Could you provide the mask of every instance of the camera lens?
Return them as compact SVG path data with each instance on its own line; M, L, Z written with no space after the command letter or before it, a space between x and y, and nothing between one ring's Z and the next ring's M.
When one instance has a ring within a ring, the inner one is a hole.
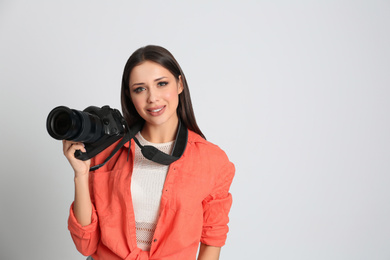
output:
M57 116L53 122L53 131L55 131L55 133L61 136L64 136L70 129L72 124L72 120L69 114L63 111L62 111L58 113Z
M102 137L103 133L103 128L102 123L99 117L90 113L85 112L72 109L64 106L60 106L52 110L49 114L47 120L47 130L50 135L54 138L60 140L70 140L79 142L90 143L94 142Z

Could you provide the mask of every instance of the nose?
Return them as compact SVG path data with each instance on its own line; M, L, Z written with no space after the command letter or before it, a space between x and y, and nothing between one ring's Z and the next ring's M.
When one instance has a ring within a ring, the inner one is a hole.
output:
M152 88L150 89L149 89L148 93L148 97L147 102L149 103L153 103L157 101L158 101L158 91Z

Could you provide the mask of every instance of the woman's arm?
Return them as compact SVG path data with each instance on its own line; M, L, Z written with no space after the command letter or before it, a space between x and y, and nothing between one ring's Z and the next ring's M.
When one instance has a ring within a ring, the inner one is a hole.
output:
M90 196L89 187L89 183L88 176L84 176L82 177L75 177L75 195L73 207L73 211L76 218L78 222L81 226L86 226L90 224L91 224L92 210L92 204Z
M221 247L210 246L205 244L201 243L198 258L198 260L218 260L220 255Z
M84 144L63 140L63 152L70 163L74 171L75 195L74 203L72 204L68 221L68 228L71 234L73 240L79 252L86 256L96 252L100 237L100 231L98 227L98 222L97 215L93 206L91 199L89 187L89 176L90 160L82 161L75 158L74 153L77 149L85 152Z
M77 143L70 141L63 140L63 150L64 154L70 163L74 171L75 177L74 176L75 188L75 197L73 207L73 211L76 218L78 222L81 226L86 226L91 224L92 208L92 204L90 196L89 185L89 174L90 160L84 161L79 160L74 157L75 150L80 150L86 152L83 143Z

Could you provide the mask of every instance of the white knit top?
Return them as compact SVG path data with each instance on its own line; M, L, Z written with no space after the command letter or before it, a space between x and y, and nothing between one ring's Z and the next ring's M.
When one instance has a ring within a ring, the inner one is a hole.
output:
M135 217L136 227L137 246L144 251L149 251L152 243L152 241L158 218L158 214L162 192L167 172L169 166L159 164L147 159L142 155L141 150L136 144L135 146L135 157L131 183L131 189L132 199ZM151 145L164 152L170 154L174 145L174 141L166 143L151 143L145 140L139 132L136 136L142 145Z

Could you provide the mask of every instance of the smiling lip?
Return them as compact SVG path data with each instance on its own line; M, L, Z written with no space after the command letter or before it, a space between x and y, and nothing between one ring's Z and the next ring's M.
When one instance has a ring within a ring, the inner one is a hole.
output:
M154 116L158 116L162 114L165 110L165 106L158 106L160 107L155 107L148 109L147 110L150 115Z

